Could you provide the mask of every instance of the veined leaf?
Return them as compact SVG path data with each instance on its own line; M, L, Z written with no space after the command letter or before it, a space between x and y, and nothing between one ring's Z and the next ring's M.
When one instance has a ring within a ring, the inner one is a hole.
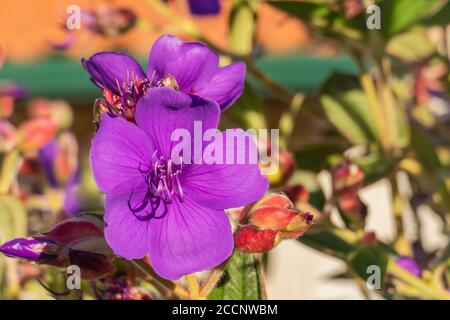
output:
M265 299L264 284L262 281L260 274L261 263L255 254L246 254L236 251L227 263L224 276L217 287L209 295L208 299L213 300L258 300Z

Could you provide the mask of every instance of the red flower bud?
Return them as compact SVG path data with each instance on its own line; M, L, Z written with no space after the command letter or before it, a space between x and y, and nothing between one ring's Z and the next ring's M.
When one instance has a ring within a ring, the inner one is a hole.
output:
M364 178L364 172L356 165L347 160L345 160L339 164L331 169L332 180L333 184L333 189L338 192L344 188L353 186L358 187L358 189L362 187Z
M262 253L270 251L273 248L280 242L281 238L280 232L273 230L268 229L264 230L259 230L255 227L250 225L246 225L239 228L236 232L234 236L235 244L236 249L242 252L247 253Z
M40 118L44 118L52 120L55 125L60 129L64 129L70 127L72 123L73 119L73 113L70 105L66 101L62 100L35 99L34 99L29 103L28 108L28 112L31 118L35 119Z
M295 210L279 207L263 206L251 212L249 222L253 225L263 229L271 229L281 231L286 231L289 224L295 219L297 215L297 211Z
M19 127L18 132L18 145L22 152L31 152L37 150L49 142L53 138L56 133L58 128L56 124L50 119L43 118L41 119L36 119L28 121L24 123Z
M0 96L0 118L8 118L12 115L14 108L14 98L10 96Z
M284 190L284 191L289 198L289 199L295 203L304 203L309 201L309 199L310 195L308 190L302 185L298 184L299 185L295 185L291 186Z
M249 213L248 223L261 229L270 229L276 231L280 231L282 236L285 238L295 238L303 234L313 222L313 215L309 213L302 213L295 209L291 201L284 194L269 194L258 202L253 210Z

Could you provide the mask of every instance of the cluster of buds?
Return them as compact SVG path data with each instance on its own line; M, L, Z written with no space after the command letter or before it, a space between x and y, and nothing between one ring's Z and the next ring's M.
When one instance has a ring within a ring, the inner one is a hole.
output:
M309 228L313 221L313 215L297 211L289 198L282 194L269 194L259 201L251 208L243 208L241 221L234 235L236 249L242 252L249 253L263 253L272 249L284 238L290 239L299 237Z
M29 117L16 128L6 118L2 119L0 116L0 152L7 152L14 148L18 149L26 156L32 156L37 154L38 150L49 142L54 138L58 131L66 129L72 124L73 115L70 106L65 101L59 100L36 99L30 101L27 109ZM0 107L0 114L11 115ZM19 95L18 91L24 90L17 87L15 95ZM11 88L8 92L13 90Z
M347 160L345 160L332 168L331 172L333 189L333 193L336 197L339 206L343 211L351 216L364 219L367 213L367 209L365 205L361 200L358 194L364 183L364 172L356 165Z
M0 252L7 256L41 264L51 265L57 267L66 268L71 265L77 265L81 271L81 278L89 280L93 280L114 272L114 266L111 261L112 257L112 253L104 238L103 231L103 223L101 218L97 215L89 213L85 213L76 217L66 220L57 225L49 231L29 238L18 238L9 241L0 246Z

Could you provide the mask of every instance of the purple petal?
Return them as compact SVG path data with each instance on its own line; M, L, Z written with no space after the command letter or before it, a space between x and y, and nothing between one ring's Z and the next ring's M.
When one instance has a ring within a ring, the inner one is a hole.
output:
M114 92L115 94L120 95L120 89L123 88L124 84L131 82L132 80L143 79L145 78L145 74L137 61L133 58L126 54L113 52L100 52L87 59L82 59L83 66L90 75L93 82L101 88L106 88Z
M84 206L83 202L79 193L79 189L80 189L78 184L69 184L65 187L64 192L63 208L65 213L72 216L82 211L84 207Z
M247 141L242 146L238 143L226 143L232 139L227 139L225 131L219 134L222 138L223 144L223 155L222 164L218 163L208 164L197 164L185 165L181 183L186 196L207 207L217 209L223 209L239 207L256 201L262 197L267 190L269 186L267 179L262 175L257 162L257 149L250 135L239 129L233 129L236 135L235 141ZM226 155L233 151L234 156L232 164L227 164ZM256 153L256 158L251 156L251 150ZM244 156L239 162L238 156Z
M155 271L164 278L175 280L185 275L215 267L228 258L232 253L234 245L232 235L231 225L228 217L224 211L204 208L187 197L181 204L177 199L170 205L168 214L162 219L152 219L150 223L150 260Z
M52 187L56 187L58 184L55 174L54 165L55 158L58 152L58 148L56 140L52 140L39 150L38 153L39 159L43 169L44 173Z
M132 178L142 177L139 169L147 169L154 151L153 145L146 133L137 126L121 118L113 118L105 113L101 121L100 128L92 142L90 154L90 159L94 178L101 191L106 193L115 187L122 184Z
M203 44L198 42L185 42L171 35L164 35L157 39L151 50L147 72L147 78L157 81L168 75L174 76L182 92L195 94L197 88L204 87L207 85L216 72L219 59L217 54Z
M143 257L148 253L149 243L149 220L140 217L145 215L145 209L138 213L133 213L130 208L136 208L140 206L147 192L147 186L142 179L132 179L114 189L106 195L105 208L105 227L104 231L106 240L115 254L126 259L138 259ZM130 206L127 202L130 201Z
M214 101L209 100L205 100L195 96L190 96L172 89L166 88L157 88L152 90L138 102L135 116L137 125L146 132L153 142L156 148L166 160L170 158L173 144L178 142L172 142L172 134L177 129L187 129L193 138L194 136L194 121L201 121L203 131L212 128L216 128L218 124L220 112L219 107Z
M218 0L189 0L189 4L191 13L194 15L212 15L217 14L219 13L221 8L220 5L220 1Z
M236 62L218 70L214 76L206 86L200 88L194 93L204 98L208 98L217 102L220 106L222 111L229 107L237 100L244 90L245 77L246 65L242 62Z
M396 259L396 263L402 268L406 270L412 274L418 277L420 277L421 273L422 273L420 267L414 259L409 257L399 257Z

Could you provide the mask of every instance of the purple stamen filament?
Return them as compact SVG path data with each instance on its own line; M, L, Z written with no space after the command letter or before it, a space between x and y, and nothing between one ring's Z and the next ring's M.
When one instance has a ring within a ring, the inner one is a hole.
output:
M131 212L139 219L147 220L153 218L162 218L160 217L156 217L156 212L160 205L164 205L165 206L173 202L174 196L177 196L180 202L183 202L183 198L184 196L180 180L180 175L182 171L182 164L175 164L171 159L167 160L163 157L158 157L155 151L149 168L143 169L141 165L138 169L144 178L147 187L147 191L144 197L136 207L131 204L131 200L133 196L133 191L130 195L128 202L128 206ZM137 214L147 208L150 204L150 209L146 211L144 216L138 215Z

